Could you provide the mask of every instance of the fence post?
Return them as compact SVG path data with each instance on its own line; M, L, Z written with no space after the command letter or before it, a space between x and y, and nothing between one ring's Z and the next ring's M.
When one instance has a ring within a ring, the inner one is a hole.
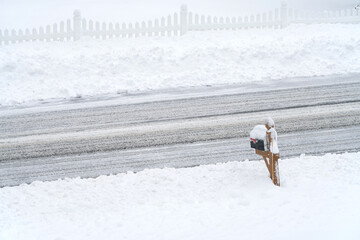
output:
M73 14L73 29L74 33L73 38L74 36L74 41L79 40L81 37L81 14L79 10L75 10Z
M182 35L186 34L188 29L187 16L188 16L187 7L186 5L181 5L180 18L180 35Z
M281 24L281 28L284 28L288 26L288 18L287 7L287 3L286 1L282 1L281 4L280 16Z

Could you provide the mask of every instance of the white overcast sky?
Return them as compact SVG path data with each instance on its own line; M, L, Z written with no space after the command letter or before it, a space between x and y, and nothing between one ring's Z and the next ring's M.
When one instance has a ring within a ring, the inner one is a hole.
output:
M179 10L180 4L187 4L189 11L195 12L207 15L228 16L240 16L249 13L260 13L280 6L280 0L175 0L0 0L0 29L10 28L16 28L37 27L58 22L67 18L71 18L74 9L80 9L83 17L90 18L94 20L120 22L151 20L157 17L165 16ZM288 0L288 5L294 8L318 10L334 9L352 7L359 3L360 0Z

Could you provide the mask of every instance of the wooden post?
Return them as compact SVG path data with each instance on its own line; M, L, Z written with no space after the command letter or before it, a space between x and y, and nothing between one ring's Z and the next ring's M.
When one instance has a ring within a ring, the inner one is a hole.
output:
M230 17L226 17L225 22L226 20L226 25L225 29L227 30L231 28Z
M51 38L51 30L50 25L47 25L45 31L46 31L45 34L46 38L45 36L47 42L50 42Z
M161 31L160 29L161 35L161 36L165 36L165 31L166 27L165 22L165 17L162 17L161 20L161 29L160 27Z
M66 26L66 40L69 41L71 40L72 31L71 26L71 20L69 19L67 19Z
M276 131L270 131L269 130L275 127L275 125L269 126L267 123L265 126L267 130L266 135L266 151L255 149L255 153L263 157L264 161L269 172L271 178L274 185L279 186L280 186L280 178L278 162L280 155L279 153L273 153L275 144L277 144L276 142L274 145L274 140L272 134L273 133L275 132L275 136L276 135Z
M257 14L256 17L256 28L259 28L257 29L261 28L261 19L260 14Z
M45 38L45 32L43 27L40 27L39 30L38 40L43 41Z
M188 28L187 19L188 15L187 10L187 6L185 5L181 5L180 16L180 35L183 35L187 33Z
M174 13L174 19L173 24L174 36L178 36L179 34L179 30L180 30L182 29L179 29L178 16L178 14L176 13Z
M18 42L23 42L24 41L24 37L23 32L22 30L18 30ZM0 39L1 39L1 31L0 33ZM1 40L0 40L0 44L1 44Z
M268 27L270 28L274 28L275 25L273 19L273 14L271 10L268 14Z
M195 14L194 20L195 30L199 30L199 15L197 14Z
M122 25L121 30L121 37L125 38L126 37L127 29L125 22L124 24L123 22L122 24L121 27Z
M140 24L141 23L137 22L135 24L135 37L139 37L140 35L141 30L140 29Z
M160 33L159 28L159 20L157 19L155 19L154 24L154 36L157 36L155 37L159 36Z
M25 37L26 41L30 41L31 36L30 31L28 28L25 30Z
M167 20L167 28L166 26L167 30L167 36L170 37L171 35L172 24L171 15L168 15Z
M134 34L134 32L132 23L129 23L128 26L128 37L130 38L134 36L133 32Z
M118 37L120 36L120 25L121 24L117 23L115 25L115 36Z
M279 172L278 159L280 158L279 154L274 154L269 151L265 151L255 150L256 154L261 155L263 158L270 175L270 177L275 185L280 186L280 177Z
M144 21L141 23L141 34L142 36L146 36L146 25Z
M200 28L198 29L202 30L205 30L206 28L205 15L201 15L200 18Z
M53 37L53 41L57 41L58 39L58 32L57 25L55 22L53 25L53 33L52 31Z
M255 148L255 153L262 156L264 160L270 175L270 179L271 177L271 173L270 162L266 159L268 158L268 154L267 152L256 149Z
M244 19L244 29L248 29L249 25L248 16L245 16Z
M275 185L280 186L280 178L278 162L279 156L280 158L279 154L271 154L270 158L271 160L272 166L271 172L272 170L272 180L274 184Z
M64 40L64 31L65 27L63 26L65 26L63 21L61 21L60 24L60 32L59 37L60 35L59 40L62 41Z
M148 36L151 37L153 33L152 21L148 21Z
M89 34L89 36L94 37L95 33L94 28L94 24L92 20L89 20L88 30Z
M79 10L75 10L73 14L73 32L74 36L73 34L74 41L79 40L81 37L81 14Z
M239 29L243 28L243 21L242 17L238 17L238 21L236 22L238 22L237 27Z
M106 24L104 21L102 24L101 33L102 39L106 39L107 37L107 29Z
M81 31L83 35L87 36L88 34L88 30L87 21L84 17L82 20L82 24L81 25L82 31Z
M281 24L279 21L279 10L280 9L276 8L274 14L274 28L277 29L278 29L280 24Z
M254 28L255 24L254 15L251 15L250 18L250 28Z
M262 26L261 24L262 28L266 28L267 26L267 17L266 13L263 13L262 18Z
M271 152L271 149L273 149L273 143L274 145L273 139L271 135L271 132L266 132L267 144L267 150L268 148L267 154L269 159L270 165L269 163L271 172L270 175L272 180L275 185L280 186L280 180L278 164L278 160L280 157L279 153L275 153ZM270 130L270 129L275 126L271 126L265 125L268 130Z
M38 29L34 28L32 30L31 40L34 41L36 41L37 37L38 37L37 30Z
M282 15L280 15L281 21L281 28L284 28L288 26L288 18L287 5L286 1L283 1L281 4L280 14Z
M193 14L194 13L190 12L188 14L188 29L189 31L193 30Z

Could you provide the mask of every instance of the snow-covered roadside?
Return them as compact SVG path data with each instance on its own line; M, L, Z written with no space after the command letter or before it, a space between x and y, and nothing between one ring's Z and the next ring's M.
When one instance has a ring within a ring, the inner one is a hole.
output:
M341 155L329 154L320 157L304 156L280 161L281 187L275 187L267 176L267 172L264 163L259 161L234 162L183 169L158 169L146 170L135 174L130 172L112 176L104 176L94 179L69 179L50 182L35 182L31 184L0 189L0 239L7 239L360 239L360 209L357 205L360 201L360 153L346 153Z
M194 86L227 84L293 77L356 73L360 73L360 25L337 25L293 25L283 30L258 29L235 31L212 31L189 33L181 37L164 38L156 37L148 38L99 40L86 38L76 42L37 42L0 46L0 105L8 105L44 99L78 97L89 95L143 91L166 88Z

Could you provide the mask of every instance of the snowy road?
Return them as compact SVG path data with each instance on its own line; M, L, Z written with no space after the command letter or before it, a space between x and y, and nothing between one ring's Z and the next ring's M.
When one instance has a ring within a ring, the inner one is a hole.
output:
M278 84L269 84L266 88L258 89L254 86L242 86L203 88L173 92L169 91L114 97L100 100L86 99L75 99L70 102L56 102L19 108L0 108L0 186L13 185L36 180L52 180L65 177L95 177L100 175L128 171L137 171L145 168L162 167L184 167L217 162L258 158L249 148L248 135L253 126L262 123L267 116L272 116L277 124L281 154L283 158L304 153L318 154L329 152L360 151L360 85L359 76L346 77L322 78L306 80L295 80L285 86Z

